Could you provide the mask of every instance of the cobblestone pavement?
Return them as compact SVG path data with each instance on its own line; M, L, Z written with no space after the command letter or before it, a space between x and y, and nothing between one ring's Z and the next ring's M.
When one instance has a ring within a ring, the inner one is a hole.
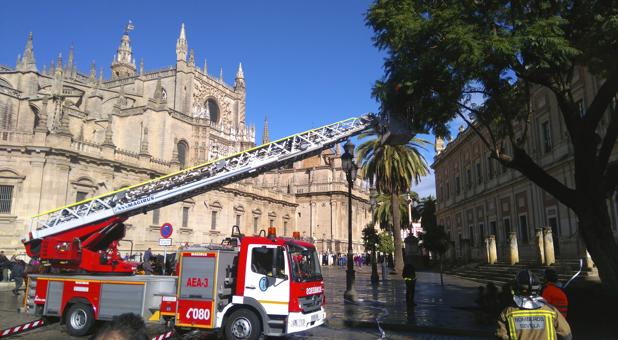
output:
M398 330L418 331L457 335L490 336L495 328L493 322L484 324L479 322L474 299L476 298L478 283L450 276L444 274L444 288L440 284L439 273L425 272L417 273L416 295L415 300L417 304L413 313L407 313L405 305L405 285L400 276L390 275L375 288L370 283L370 267L364 266L356 269L356 279L355 286L359 300L356 304L344 303L343 296L345 289L345 269L334 267L323 267L327 298L327 311L331 317L330 327L368 326L372 323L378 328L376 320L380 320L383 327Z

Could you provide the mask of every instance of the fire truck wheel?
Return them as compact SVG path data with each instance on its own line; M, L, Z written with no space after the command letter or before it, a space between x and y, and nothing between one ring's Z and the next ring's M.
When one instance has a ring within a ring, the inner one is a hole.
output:
M68 333L73 336L82 336L88 334L95 322L94 317L94 313L91 307L87 305L81 303L77 303L72 305L69 309L66 314L65 320Z
M259 338L262 332L260 320L255 313L247 309L239 309L235 311L227 318L224 331L226 339L231 340L243 339L250 340L255 340Z

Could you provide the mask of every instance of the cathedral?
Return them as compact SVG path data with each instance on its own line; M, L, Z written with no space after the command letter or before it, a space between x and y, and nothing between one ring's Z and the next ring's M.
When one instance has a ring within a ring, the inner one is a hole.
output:
M65 60L61 56L39 69L35 59L33 35L29 34L23 53L18 57L15 67L0 65L0 243L8 253L23 252L20 240L30 229L30 217L56 208L208 161L255 146L255 127L246 121L246 85L243 67L239 64L233 85L225 83L221 72L218 77L209 74L206 63L202 69L197 65L183 23L176 44L176 62L169 67L151 71L144 71L143 61L136 65L131 45L130 24L125 30L111 65L111 78L106 80L93 62L88 74L76 69L73 48ZM142 251L149 247L159 251L159 228L165 222L173 224L173 245L218 242L230 234L232 225L238 225L243 233L250 235L272 226L277 228L279 235L291 236L297 230L306 239L315 243L320 251L345 252L347 248L347 183L341 164L339 147L283 168L219 188L183 201L130 218L127 222L127 234L120 247L124 250ZM362 252L361 231L371 220L367 183L358 178L353 186L353 247L356 252ZM262 143L269 143L268 124L265 120Z

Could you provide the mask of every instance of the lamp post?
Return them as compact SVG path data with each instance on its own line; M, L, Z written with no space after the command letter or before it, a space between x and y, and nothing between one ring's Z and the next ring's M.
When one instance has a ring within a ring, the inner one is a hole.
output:
M355 146L349 139L344 146L344 152L341 157L343 170L345 171L348 184L348 246L347 261L346 284L346 289L344 296L345 301L356 301L356 292L354 288L355 275L352 248L352 189L355 178L356 178L357 168L354 162L354 152Z
M372 218L372 224L375 231L376 220L375 219L375 213L377 205L377 192L373 178L371 179L370 194L370 199ZM373 245L371 253L371 281L373 285L379 284L379 277L377 271L377 262L375 245Z

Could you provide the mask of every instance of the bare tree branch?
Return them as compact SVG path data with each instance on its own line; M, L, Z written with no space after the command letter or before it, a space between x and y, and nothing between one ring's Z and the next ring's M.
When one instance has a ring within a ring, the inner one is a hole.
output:
M612 108L611 112L610 121L604 138L601 147L599 151L599 165L601 169L605 168L608 162L617 139L618 139L618 111Z
M614 191L618 190L618 159L609 164L605 173L605 182L606 196L609 197Z
M497 154L496 145L494 144L492 148L492 146L475 124L467 119L458 109L457 113L466 123L479 137L489 150L493 151L491 152ZM465 104L457 103L461 106L473 112L478 112L478 111L468 107Z
M593 129L595 129L606 110L606 109L611 103L618 91L618 69L609 75L604 83L600 87L588 109L584 121Z
M554 177L550 175L542 168L528 155L524 149L517 146L513 146L513 157L509 160L507 157L500 159L501 163L508 167L519 171L537 185L546 191L568 207L572 209L576 208L576 191L568 187Z

